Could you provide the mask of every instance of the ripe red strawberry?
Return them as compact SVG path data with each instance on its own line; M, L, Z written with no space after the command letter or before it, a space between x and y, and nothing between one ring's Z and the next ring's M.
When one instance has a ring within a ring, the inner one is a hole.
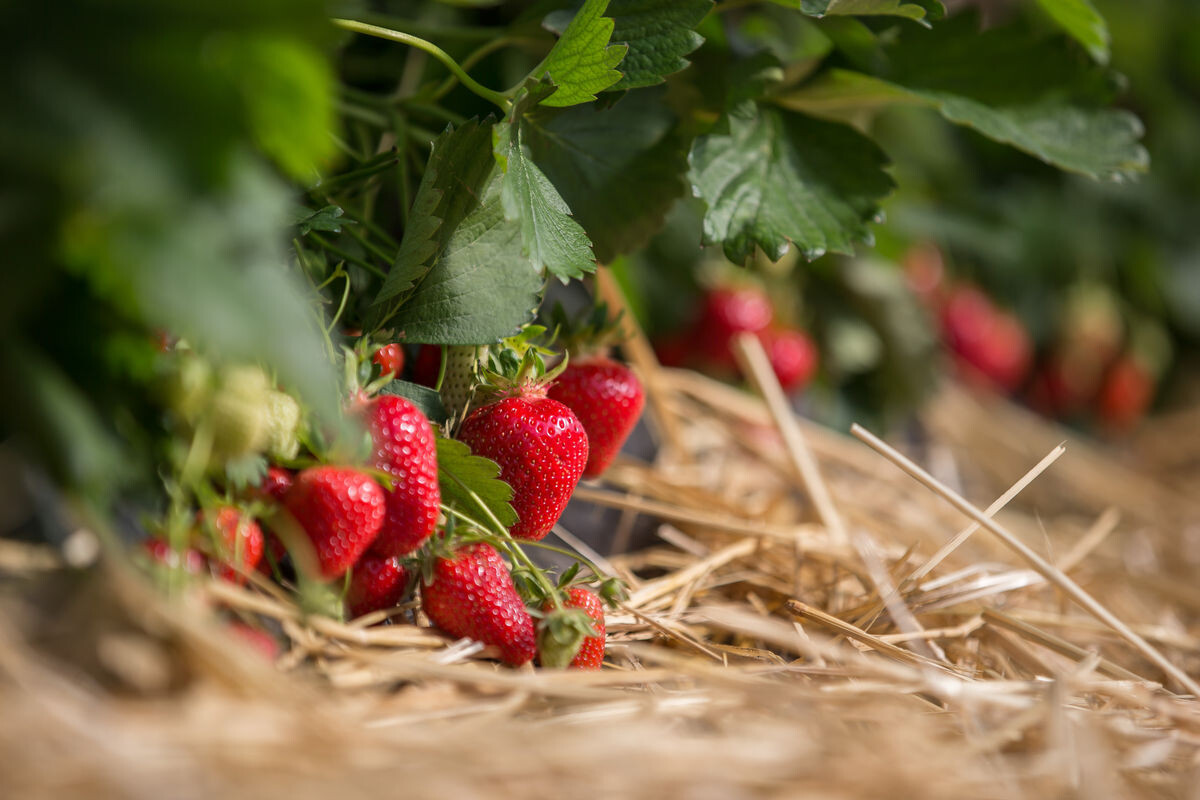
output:
M966 366L968 376L980 380L1004 391L1012 391L1024 380L1032 360L1032 341L1015 315L997 309L986 295L972 287L959 287L952 292L943 310L942 321L945 338L960 362Z
M441 363L441 348L436 345L423 344L419 348L412 369L412 378L413 382L432 388L436 385Z
M567 591L568 598L564 605L568 608L582 609L592 620L597 635L585 637L576 656L570 663L570 667L584 669L600 669L605 652L606 634L605 618L602 601L598 595L580 586L572 586ZM555 607L548 601L543 607L543 611L549 613Z
M313 544L321 575L326 579L338 578L361 556L378 534L386 515L384 490L368 476L352 468L329 466L318 466L300 472L284 500L285 507L304 530Z
M588 462L588 436L583 426L567 406L546 396L545 384L523 383L516 394L477 408L468 415L459 429L458 438L470 446L473 452L496 461L500 468L500 477L514 489L513 506L520 520L509 531L516 538L541 540L559 519Z
M1154 397L1154 378L1150 371L1134 357L1127 353L1118 358L1109 368L1105 375L1095 402L1095 410L1101 421L1106 427L1115 432L1124 432L1132 429L1145 413Z
M399 602L407 586L409 574L396 557L386 558L368 552L354 565L346 599L346 603L352 617L359 617L372 611L394 607Z
M276 466L269 466L263 479L257 488L258 496L281 502L291 487L294 480L293 474L286 469Z
M202 553L195 549L190 547L185 548L182 553L178 552L165 540L157 538L151 538L143 541L143 547L146 553L152 561L165 567L172 568L178 567L191 574L198 574L204 569L205 559Z
M449 558L437 558L434 563L432 581L421 586L424 612L436 626L456 637L466 637L499 648L504 662L514 667L529 662L536 654L536 634L533 620L516 590L506 564L492 546L482 543L474 543L461 548Z
M603 473L612 462L639 419L645 400L644 391L641 383L631 369L624 365L603 357L577 362L571 361L549 389L548 396L568 407L586 430L588 445L588 457L583 477L594 477Z
M386 516L383 526L371 547L371 552L386 557L405 555L419 547L433 531L436 525L441 501L439 488L435 438L430 422L416 406L406 399L392 395L380 395L367 405L366 420L373 439L373 465L395 477L394 487L386 496Z
M402 347L396 343L391 343L383 346L375 353L372 359L380 368L381 374L391 374L398 377L403 368L405 359Z
M757 288L722 288L707 292L696 332L695 344L698 354L717 367L733 367L734 360L731 344L736 333L745 332L756 333L767 328L773 317L773 310L767 295Z
M816 371L819 359L817 348L810 337L802 331L788 328L773 328L761 332L759 336L774 372L782 388L786 391L796 390L806 385Z
M244 584L247 579L245 574L253 571L262 558L264 546L264 537L260 526L252 519L246 517L234 507L224 506L217 510L213 523L218 536L216 544L218 560L220 564L219 573L221 577L235 583ZM240 564L240 571L235 565Z
M268 661L274 662L279 654L279 642L267 632L240 621L232 621L227 624L226 629L230 634L255 651Z

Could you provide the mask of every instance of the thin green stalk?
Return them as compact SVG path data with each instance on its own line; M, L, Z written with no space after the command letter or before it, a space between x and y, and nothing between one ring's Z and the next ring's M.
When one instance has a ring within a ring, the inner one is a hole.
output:
M323 237L313 231L310 236L327 251L346 261L354 264L366 270L373 275L381 279L386 279L386 273L378 267L337 247Z
M429 41L410 34L354 20L334 18L332 21L334 25L353 32L397 42L418 48L436 58L460 80L464 86L480 97L493 103L506 112L511 104L509 98L499 92L487 88L477 82L446 52Z

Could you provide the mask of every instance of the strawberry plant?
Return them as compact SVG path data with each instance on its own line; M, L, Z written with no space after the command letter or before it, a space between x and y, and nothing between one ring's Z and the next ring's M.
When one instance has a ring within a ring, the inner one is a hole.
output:
M893 301L901 282L856 257L883 231L882 206L905 173L880 147L872 121L885 108L915 109L1055 168L1097 180L1124 180L1147 168L1138 119L1113 105L1118 79L1107 66L1108 30L1088 3L1039 0L988 26L970 9L948 18L939 0L566 0L531 3L369 2L332 8L319 1L119 3L24 4L6 20L2 67L14 122L0 133L0 235L10 270L0 302L0 432L115 539L118 506L148 512L156 561L192 565L196 514L225 532L207 549L242 576L264 558L277 578L286 552L305 608L330 612L346 598L355 613L394 605L418 570L428 617L448 632L499 646L507 663L528 663L540 640L545 663L595 662L595 609L549 579L515 540L541 545L583 474L601 473L640 412L641 392L618 363L578 358L545 372L532 326L550 284L588 283L596 269L612 269L644 327L657 334L714 269L753 268L770 295L719 290L708 295L694 344L728 370L733 332L760 332L782 381L800 388L821 361L822 379L847 391L891 350L915 360L925 351ZM983 360L1007 385L1022 359L989 352ZM219 509L246 506L231 543ZM901 366L890 374L922 386L921 372ZM811 316L814 338L787 328ZM864 381L859 395L886 395Z

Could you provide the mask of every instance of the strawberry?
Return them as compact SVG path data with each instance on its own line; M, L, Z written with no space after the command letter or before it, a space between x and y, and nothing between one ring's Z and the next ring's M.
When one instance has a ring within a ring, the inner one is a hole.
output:
M165 540L157 538L150 538L143 541L143 549L153 562L167 568L180 568L191 574L198 574L203 571L205 564L205 559L202 553L191 547L185 548L182 553L178 552Z
M811 338L803 331L787 328L772 328L761 332L759 336L774 372L782 388L786 391L798 390L807 384L817 369L819 357L817 349Z
M439 557L434 562L431 581L421 587L423 607L426 614L436 626L456 637L465 637L500 648L502 661L515 667L529 662L536 653L536 634L533 620L516 590L506 564L494 548L484 543L474 543L461 548L449 557Z
M1136 357L1126 353L1113 362L1106 373L1095 401L1095 411L1106 428L1114 432L1123 432L1131 430L1145 413L1154 397L1154 376Z
M644 391L641 383L630 368L602 356L579 362L571 362L550 387L548 397L568 407L582 425L587 434L588 456L583 477L595 477L604 472L611 463L636 424L644 404Z
M424 344L419 347L412 369L412 381L421 385L433 388L436 384L441 365L441 348L436 345L428 345Z
M352 617L359 617L372 611L394 607L403 595L408 583L408 572L395 557L382 557L368 552L354 565L345 603Z
M212 523L217 535L216 543L220 564L219 573L221 577L235 583L244 584L247 580L245 574L253 571L263 556L264 538L261 528L254 520L244 516L239 510L231 506L224 506L217 509Z
M294 477L290 471L277 466L269 466L263 479L257 488L256 494L260 497L270 499L281 502L293 483Z
M385 491L368 476L352 468L331 466L318 466L300 472L283 500L286 509L305 532L313 544L321 575L327 579L338 578L366 551L381 529L386 515Z
M605 652L606 634L605 619L602 602L598 595L579 585L568 588L565 607L583 610L591 620L596 635L585 636L569 666L582 669L600 669ZM547 602L543 607L543 612L550 613L554 610L553 603Z
M279 642L267 632L239 621L232 621L227 624L226 629L231 635L269 661L274 662L279 654Z
M396 343L391 343L378 348L372 359L375 364L379 366L381 374L390 374L395 377L399 375L403 368L405 359L402 347Z
M386 518L378 536L372 545L371 552L384 557L404 555L416 549L429 537L436 525L441 501L439 488L435 438L430 422L416 406L406 399L392 395L380 395L369 403L366 409L367 425L373 440L373 466L394 476L395 480L392 490L386 496Z
M741 332L757 333L767 328L773 317L773 310L767 295L757 288L721 288L707 292L696 331L695 345L700 356L716 367L733 367L734 359L731 344L735 335Z
M541 540L559 519L588 462L588 436L581 423L567 406L546 396L546 384L523 382L513 389L516 394L477 408L468 415L459 429L458 438L470 446L473 452L496 461L500 468L500 478L514 489L513 506L520 520L510 529L515 538Z
M1003 391L1011 391L1017 388L1024 379L1031 364L1033 347L1030 337L1016 317L995 307L987 296L974 287L960 287L953 290L943 310L942 319L944 334L949 345L961 364L966 366L968 375Z

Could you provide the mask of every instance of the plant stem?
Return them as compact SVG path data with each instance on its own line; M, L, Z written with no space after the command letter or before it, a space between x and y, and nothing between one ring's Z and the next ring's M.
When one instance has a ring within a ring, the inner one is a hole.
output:
M507 97L478 83L448 54L433 43L410 34L354 20L335 18L331 20L335 26L354 32L401 43L417 48L431 55L438 60L458 78L464 86L480 97L507 111L511 103Z
M381 279L386 279L386 273L378 267L337 247L321 236L313 232L309 234L319 245L331 253L348 262L356 265L366 270L373 275Z

